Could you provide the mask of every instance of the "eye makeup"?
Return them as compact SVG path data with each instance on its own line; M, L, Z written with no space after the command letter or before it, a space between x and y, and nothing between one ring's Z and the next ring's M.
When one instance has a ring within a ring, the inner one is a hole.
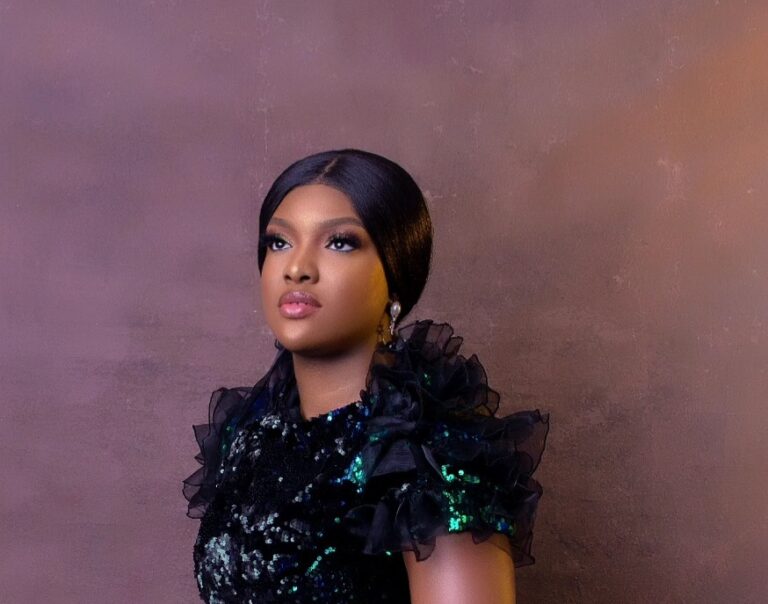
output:
M362 240L357 234L351 231L338 231L331 234L327 241L326 247L335 251L344 252L349 252L358 249L362 246ZM259 248L266 248L271 251L279 251L286 248L284 246L288 243L284 236L275 232L267 232L262 235L259 244ZM331 247L336 244L343 244L353 249L341 249L337 247ZM273 247L276 244L279 244L284 247Z
M344 232L337 232L332 234L329 240L329 245L337 243L342 243L350 246L354 249L357 249L361 247L362 243L359 237L355 233L348 231ZM344 250L336 248L330 248L340 252L351 251L353 250Z

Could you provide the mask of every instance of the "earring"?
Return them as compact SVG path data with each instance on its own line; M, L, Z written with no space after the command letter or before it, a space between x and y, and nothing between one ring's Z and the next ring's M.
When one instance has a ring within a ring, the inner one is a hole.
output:
M394 300L390 306L390 335L394 338L394 332L396 320L399 315L401 311L401 306L398 300Z

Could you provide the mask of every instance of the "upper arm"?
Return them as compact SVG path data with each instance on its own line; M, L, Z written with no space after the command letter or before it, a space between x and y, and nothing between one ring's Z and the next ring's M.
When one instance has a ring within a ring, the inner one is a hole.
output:
M437 537L434 549L429 557L421 561L417 561L415 554L409 551L402 553L408 574L412 604L515 604L515 585L514 564L508 550L507 539L504 535L494 534L486 541L475 545L470 532L460 532Z

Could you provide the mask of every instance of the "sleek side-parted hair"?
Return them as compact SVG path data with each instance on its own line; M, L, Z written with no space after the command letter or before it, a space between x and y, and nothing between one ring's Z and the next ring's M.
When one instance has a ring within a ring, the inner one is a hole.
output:
M433 230L427 206L421 191L409 173L393 161L373 153L356 149L344 149L320 152L294 162L279 175L269 190L262 204L259 221L258 269L261 274L267 249L262 243L268 223L285 196L295 187L311 184L323 184L333 187L347 195L375 245L383 265L390 294L400 301L401 311L398 322L407 315L420 298L427 281L431 265Z

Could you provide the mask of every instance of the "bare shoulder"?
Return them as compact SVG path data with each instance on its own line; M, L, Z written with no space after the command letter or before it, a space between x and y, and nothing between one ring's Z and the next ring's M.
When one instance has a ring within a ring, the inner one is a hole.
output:
M433 553L424 560L418 562L413 552L404 552L403 556L408 574L412 604L515 604L515 592L514 564L509 553L508 539L500 534L495 534L486 541L475 545L470 532L461 532L438 537Z

